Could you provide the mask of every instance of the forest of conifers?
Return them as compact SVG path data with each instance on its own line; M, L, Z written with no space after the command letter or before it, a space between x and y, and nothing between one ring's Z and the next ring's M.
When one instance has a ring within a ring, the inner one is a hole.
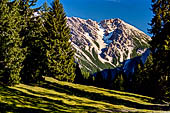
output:
M104 80L103 81L99 71L95 78L91 76L86 72L82 72L77 63L75 63L74 56L74 51L69 40L71 37L70 30L67 24L66 14L65 13L62 5L58 0L54 0L50 7L46 2L42 6L37 8L33 8L36 4L37 0L15 0L11 1L7 0L1 0L0 3L0 85L13 85L21 83L36 83L44 80L43 76L48 76L53 77L56 79L71 82L82 83L86 80L86 84L93 85L101 87L110 88L110 86L100 86L106 83L110 80ZM121 73L116 77L112 84L112 89L134 92L137 93L155 97L158 99L170 100L170 63L169 61L170 55L170 1L169 0L152 0L152 7L153 17L150 23L151 29L148 30L152 36L152 41L150 41L150 48L152 52L144 66L139 65L134 76L130 80Z

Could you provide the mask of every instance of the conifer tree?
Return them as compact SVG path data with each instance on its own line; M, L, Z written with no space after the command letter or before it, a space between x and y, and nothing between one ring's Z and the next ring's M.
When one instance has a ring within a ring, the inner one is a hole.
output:
M113 80L112 71L109 67L108 71L107 75L108 73L106 83L106 85L107 83L106 88L112 88L113 86Z
M101 69L97 69L97 72L95 78L95 85L99 87L103 87L104 85L103 86L104 79L101 71L99 70Z
M118 72L115 77L113 81L113 88L117 90L121 90L121 91L125 90L125 81L126 83L124 75L122 72Z
M161 98L165 96L167 88L168 88L167 85L169 80L168 80L170 76L170 63L168 59L170 55L170 34L168 30L169 30L170 26L170 1L168 0L152 0L152 10L154 14L154 16L151 23L151 27L152 27L150 31L153 35L152 40L150 43L152 47L153 53L154 51L153 58L153 68L154 72L152 74L152 81L155 83L152 83L156 86L153 89L153 94L159 98Z
M11 85L16 84L20 82L20 72L23 66L22 63L24 59L23 49L21 48L22 42L22 41L19 36L19 32L21 31L20 21L21 23L21 17L18 11L19 11L18 6L18 1L9 2L8 0L2 0L4 1L0 1L0 72L1 80L6 84Z
M42 44L44 36L43 33L44 29L43 25L43 21L41 17L39 15L38 17L34 17L34 19L31 19L32 23L29 27L30 28L29 31L28 36L24 41L24 46L27 47L27 53L26 58L23 63L24 64L24 68L22 69L21 78L22 82L27 83L33 82L37 82L43 79L42 76L45 75L45 65L43 64L45 61L45 54L46 54L44 50L43 43Z
M78 83L82 84L84 79L83 75L80 68L78 63L77 62L75 71L76 77L75 75L74 83Z
M21 72L21 80L23 83L27 83L36 82L42 80L42 76L44 75L44 66L46 65L43 65L45 53L43 50L42 39L43 41L43 32L44 28L43 25L43 21L39 13L39 9L41 8L32 8L32 6L36 5L37 0L21 0L20 3L19 10L20 8L20 13L22 16L22 29L20 33L20 36L23 41L22 47L27 48L26 54L26 58L23 62L24 67Z
M151 53L147 58L147 59L144 65L143 64L142 62L137 65L137 68L133 76L132 75L132 80L129 85L130 85L128 89L136 93L140 93L141 94L153 96L151 93L152 93L153 85L152 75L153 71L152 67L153 65L153 58Z
M66 23L67 21L66 15L65 15L63 7L59 0L55 0L52 4L52 6L47 14L46 18L45 19L44 26L46 29L46 33L45 37L46 39L44 40L46 52L47 61L49 61L46 63L48 66L47 70L48 74L46 75L51 76L56 78L56 79L69 81L73 81L75 76L75 71L74 56L74 52L71 47L69 40L71 38L70 31L70 30Z
M37 0L19 0L19 5L18 5L20 16L21 14L21 21L22 19L21 24L22 28L20 32L20 37L22 40L27 39L29 39L29 36L28 36L30 28L29 29L30 25L31 27L32 21L30 21L34 19L34 14L32 14L41 8L30 8L36 5Z
M76 63L76 67L75 71L76 77L75 75L74 83L85 84L90 84L89 81L89 77L91 76L90 73L81 69L80 68L78 63Z

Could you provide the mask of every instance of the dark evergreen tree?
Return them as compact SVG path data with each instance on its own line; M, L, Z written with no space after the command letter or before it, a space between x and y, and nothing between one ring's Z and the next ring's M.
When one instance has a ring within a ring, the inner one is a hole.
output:
M75 75L76 74L74 81L76 83L84 84L83 83L84 79L85 80L83 76L80 68L78 62L76 65Z
M43 47L42 42L44 36L43 35L44 30L45 30L43 26L43 21L39 13L39 9L41 8L31 8L36 4L37 0L21 0L20 3L19 10L20 8L20 13L22 16L22 29L20 33L20 36L23 41L22 47L25 48L27 48L26 54L26 58L23 63L24 65L24 67L21 72L21 79L23 83L27 83L36 82L40 80L42 80L42 76L44 75L44 67L43 63L45 59L45 54L47 54L43 51Z
M152 47L153 53L154 51L153 58L153 66L152 79L153 83L155 86L153 89L153 95L159 98L163 98L165 95L168 87L167 86L169 80L168 79L170 75L170 63L168 59L170 55L170 35L168 31L170 27L169 28L170 24L169 22L170 20L170 1L168 0L152 0L152 10L154 14L154 16L151 23L151 27L152 27L150 31L153 35L152 40L150 43Z
M113 87L114 89L124 91L125 89L125 84L126 80L125 82L125 77L123 73L124 72L118 72L115 77L113 81Z
M133 76L132 75L132 80L129 85L128 89L131 91L135 92L136 93L145 94L143 95L148 95L152 96L152 91L151 89L153 88L152 77L151 72L153 72L152 65L153 67L153 59L152 54L150 54L147 59L144 65L141 63L139 63L135 72Z
M101 69L98 69L95 77L95 86L102 87L104 87L104 79L101 71L99 70Z
M85 82L89 85L95 85L95 77L91 74L89 74L88 80Z
M18 5L20 16L21 14L21 20L22 20L20 25L22 29L21 28L20 34L20 38L23 40L28 38L29 40L29 36L28 36L30 28L28 27L32 26L32 21L30 21L34 19L34 13L41 8L30 8L36 5L37 0L19 0L19 5Z
M69 40L71 37L70 30L66 23L67 21L66 15L65 15L63 7L59 0L55 0L52 4L52 6L47 14L48 14L45 19L44 26L46 29L46 33L44 41L45 45L47 61L49 61L45 64L49 65L47 67L48 76L51 76L57 78L55 79L70 81L74 81L75 73L74 53L74 52L72 48L71 49L71 44L69 41Z
M43 78L42 76L45 76L45 72L46 66L45 68L44 62L46 62L46 54L44 50L43 43L44 36L43 33L44 32L43 21L41 17L40 16L34 17L33 21L31 18L32 23L29 27L30 29L28 35L28 37L24 39L23 47L27 47L27 54L26 58L23 63L24 64L24 68L22 69L21 78L21 79L24 83L37 82L44 79Z
M4 1L0 1L0 72L1 80L5 83L9 85L11 85L16 84L20 82L20 72L23 66L22 63L24 59L24 55L23 50L21 47L22 43L22 41L20 38L19 32L21 31L21 27L20 25L21 21L21 17L19 13L18 4L19 6L18 1L9 2L8 0L2 0Z
M90 77L91 76L89 72L85 71L82 69L80 69L78 62L76 65L75 75L76 74L74 81L76 83L82 84L86 84L86 85L90 84L89 76Z
M113 80L112 71L109 67L108 72L106 83L106 88L113 88Z
M47 13L49 10L50 9L47 2L44 2L44 3L41 9L42 13Z

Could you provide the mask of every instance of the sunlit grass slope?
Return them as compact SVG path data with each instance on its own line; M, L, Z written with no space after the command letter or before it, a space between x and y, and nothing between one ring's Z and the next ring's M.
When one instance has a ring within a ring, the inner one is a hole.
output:
M153 98L148 97L135 94L106 89L76 84L65 82L58 81L52 78L48 77L45 77L45 82L43 82L38 85L30 85L20 84L13 87L4 87L0 86L0 112L5 113L38 113L69 112L76 112L80 113L93 112L104 112L102 113L109 112L159 112L168 113L168 111L169 107L164 104L153 103Z

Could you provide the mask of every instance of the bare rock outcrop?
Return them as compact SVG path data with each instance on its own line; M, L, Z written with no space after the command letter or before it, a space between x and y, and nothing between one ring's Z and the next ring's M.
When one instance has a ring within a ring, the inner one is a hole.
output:
M68 23L67 23L71 30L72 37L71 40L72 44L76 51L76 56L81 62L80 64L88 70L94 70L90 68L95 68L103 69L103 66L99 65L100 63L104 64L108 63L114 67L118 66L119 65L124 61L140 55L145 52L146 48L150 47L149 46L148 41L152 39L151 38L143 32L131 25L118 18L114 19L110 19L104 20L100 22L97 22L90 19L86 20L75 17L67 17Z

